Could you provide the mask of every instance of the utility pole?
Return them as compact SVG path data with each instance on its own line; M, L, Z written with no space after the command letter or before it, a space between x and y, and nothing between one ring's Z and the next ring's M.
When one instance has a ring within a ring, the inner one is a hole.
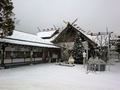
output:
M109 72L110 70L110 41L111 33L114 33L112 32L108 32L108 28L106 28L108 36L108 58L109 64L108 62L109 66Z

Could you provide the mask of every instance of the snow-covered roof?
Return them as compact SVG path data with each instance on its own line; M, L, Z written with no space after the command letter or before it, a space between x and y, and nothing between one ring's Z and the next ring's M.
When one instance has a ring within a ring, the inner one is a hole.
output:
M48 37L52 37L44 40L48 42L53 41L62 31L57 34L54 36L53 37L50 36L52 36L54 32L55 34L55 30L50 31L38 32L37 35L38 36L42 38L47 37ZM74 28L80 32L89 39L93 42L97 44L99 43L94 42L94 41L96 37L94 36L89 35L82 31L77 29L77 28L73 26Z
M63 39L60 38L64 38L62 36L64 33L66 36L66 32L67 34L70 30L71 32L72 33L71 29L72 30L75 30L76 32L80 32L81 36L85 39L83 40L87 40L91 45L95 47L97 44L92 40L92 36L88 35L81 30L79 30L75 27L71 25L66 25L68 26L64 28L66 29L64 29L60 32L59 33L59 34L56 38L51 41L56 43L61 42L65 42L61 40ZM69 36L70 39L72 37L70 36ZM68 37L64 37L67 39ZM76 34L75 33L75 35L76 35Z
M49 31L39 32L38 31L37 36L42 37L51 37L52 35L55 31L56 30L51 30L53 31Z
M47 47L52 47L57 48L57 47L53 45L50 41L46 41L36 35L31 34L27 33L26 33L19 31L14 30L13 33L13 35L12 36L8 36L4 39L0 39L1 42L11 43L15 44L26 45L34 46Z
M14 30L13 35L12 36L8 36L7 38L18 39L23 40L37 42L46 43L49 44L47 43L52 44L51 42L46 42L41 38L36 35L23 32Z
M79 30L79 31L87 37L92 41L93 41L93 36L86 34L86 33Z
M52 31L39 32L38 31L37 36L44 39L44 41L49 42L53 41L59 34L59 30L57 34L55 30L54 30Z

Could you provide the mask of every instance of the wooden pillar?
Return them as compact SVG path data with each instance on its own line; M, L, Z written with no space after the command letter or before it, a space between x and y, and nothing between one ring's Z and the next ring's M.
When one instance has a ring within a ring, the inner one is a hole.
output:
M32 65L33 59L32 61L33 57L33 51L31 46L30 53L30 62Z
M43 51L43 56L42 54L43 60L43 61L48 62L49 62L49 57L48 52L49 54L49 49L48 48L44 48Z
M42 48L42 60L44 60L44 48Z
M4 56L5 46L3 42L1 50L1 66L5 68L4 60Z
M50 64L51 62L50 53L49 49L47 55L48 53L48 60Z
M24 61L25 63L26 55L25 46L23 46L23 51L24 49L23 55Z
M11 63L13 63L14 53L13 54L14 50L12 45L11 50L11 55L10 53L11 57Z
M31 65L32 63L33 59L32 61L33 57L33 51L31 51L30 56L30 61Z

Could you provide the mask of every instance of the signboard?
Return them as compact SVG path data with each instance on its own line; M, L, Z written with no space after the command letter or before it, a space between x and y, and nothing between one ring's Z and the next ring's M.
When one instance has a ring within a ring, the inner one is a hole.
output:
M10 51L11 49L11 47L7 47L6 46L5 51Z

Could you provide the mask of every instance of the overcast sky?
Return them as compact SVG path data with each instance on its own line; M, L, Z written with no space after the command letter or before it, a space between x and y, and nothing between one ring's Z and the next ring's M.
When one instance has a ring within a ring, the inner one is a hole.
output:
M108 30L118 34L120 33L120 0L12 0L14 5L14 9L13 11L16 15L15 17L20 21L18 25L16 25L16 30L24 31L27 32L35 34L38 32L37 26L38 27L42 30L47 28L49 29L53 27L54 24L57 27L62 27L67 25L63 22L64 19L64 21L72 23L77 17L78 19L76 22L77 25L86 31L92 30L90 31L93 32L106 31L106 27L108 27Z

